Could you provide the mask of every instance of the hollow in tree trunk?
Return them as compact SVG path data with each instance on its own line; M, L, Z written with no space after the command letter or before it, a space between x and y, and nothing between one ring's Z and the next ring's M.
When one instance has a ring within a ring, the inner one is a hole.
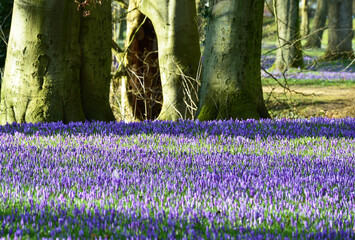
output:
M162 94L162 104L158 119L165 120L174 120L192 118L197 108L197 99L198 83L195 79L198 67L200 57L199 38L197 25L195 20L196 16L196 9L195 2L190 0L174 0L170 1L162 0L144 0L140 1L130 1L130 5L129 9L133 10L131 15L128 20L128 45L132 50L136 41L139 46L141 46L140 42L146 35L145 24L151 24L156 36L158 54L159 72ZM125 63L128 74L122 80L123 97L125 116L140 120L139 118L144 111L146 116L146 111L138 105L134 106L134 98L140 97L138 93L134 91L134 87L131 83L136 82L132 76L138 77L142 75L142 71L139 66L135 66L133 58L134 54L128 53L126 59ZM141 52L140 54L136 54L137 58L142 58ZM130 86L133 95L129 96ZM143 28L141 32L133 29ZM141 113L137 112L137 109L142 109ZM154 80L153 85L158 83ZM152 72L154 76L159 76ZM147 81L142 78L143 82Z
M123 85L122 90L122 107L121 112L122 118L128 121L151 119L157 118L161 110L162 94L162 89L159 71L157 37L152 22L137 9L134 1L130 1L128 12L127 21L128 24L126 44L127 53L125 57L125 61L126 75L123 76L122 81Z

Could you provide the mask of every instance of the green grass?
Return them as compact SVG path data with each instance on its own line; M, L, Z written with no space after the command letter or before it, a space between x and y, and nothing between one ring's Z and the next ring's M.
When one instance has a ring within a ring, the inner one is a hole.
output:
M287 80L287 85L308 86L328 86L349 87L355 87L355 81L341 80L335 80L331 81L323 79L296 79L290 78L288 79ZM263 77L262 81L262 85L265 86L279 86L279 84L273 79L264 79ZM281 83L285 85L285 81L281 79Z

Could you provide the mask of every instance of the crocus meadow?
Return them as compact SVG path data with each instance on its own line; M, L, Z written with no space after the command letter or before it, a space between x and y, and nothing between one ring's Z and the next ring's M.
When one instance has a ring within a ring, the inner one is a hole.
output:
M96 122L74 123L10 124L0 127L0 237L4 239L106 239L325 239L344 239L355 238L355 118L335 119L314 118L309 120L236 120L203 122L182 120L177 122L159 121L146 121L139 123L113 123Z

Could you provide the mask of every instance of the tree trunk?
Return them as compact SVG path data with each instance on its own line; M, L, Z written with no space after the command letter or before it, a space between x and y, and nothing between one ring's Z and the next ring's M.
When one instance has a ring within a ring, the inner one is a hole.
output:
M313 26L310 34L307 39L307 42L304 47L309 48L321 48L321 42L323 34L328 13L328 0L318 0L317 2L317 6L314 19L313 22Z
M298 0L276 0L276 17L278 37L277 42L278 48L276 54L276 59L272 68L282 71L289 68L294 68L303 67L303 59L300 39L299 14L299 9Z
M67 122L74 121L82 121L86 119L113 120L113 115L108 107L108 92L103 85L107 84L108 89L110 69L111 52L105 50L105 37L109 36L104 34L102 38L90 39L98 28L105 28L104 24L105 20L95 20L88 18L81 22L80 12L77 11L77 5L74 1L51 0L31 0L27 1L15 0L3 84L1 88L0 119L1 124L16 122L38 122L61 121ZM94 49L94 53L90 54L89 47ZM82 49L79 40L80 32L82 35L81 39ZM108 69L108 74L100 72ZM109 53L107 62L105 55ZM83 106L82 101L88 101ZM94 31L90 28L93 23ZM101 44L102 49L96 45ZM81 54L89 54L87 57ZM90 100L91 96L95 100Z
M112 42L112 29L111 6L110 1L102 1L102 4L90 8L90 16L81 18L80 31L81 61L80 79L82 103L86 119L91 120L110 121L114 120L113 114L109 104L109 95L111 76L111 66L112 54L111 50Z
M142 27L151 21L156 36L158 49L159 71L161 83L163 101L158 119L165 120L177 120L181 118L192 118L196 110L197 94L198 83L195 79L198 67L200 57L199 38L197 25L195 21L196 13L196 9L195 2L190 0L174 0L170 1L164 0L144 0L134 6L130 6L130 10L137 6L139 13L127 21L135 21L134 26L139 27L141 22L147 17ZM123 100L130 103L132 111L127 111L126 116L135 116L140 115L135 111L141 107L134 107L131 99L127 98L127 93L123 92ZM143 41L146 32L143 29L143 33L138 32L135 34L139 41ZM136 82L123 79L123 91L126 91L127 87L130 86L129 82ZM134 66L132 59L133 53L130 58L129 55L126 64L130 67ZM130 25L127 35L128 39L135 33ZM137 72L133 67L133 73ZM133 45L136 40L132 40ZM133 115L128 113L133 111Z
M206 36L206 45L204 57L204 65L202 73L202 82L200 94L200 102L197 114L199 120L227 119L270 118L264 103L261 85L260 66L263 13L264 0L240 0L236 1L222 0L215 0L210 2L210 16Z
M301 24L300 29L301 37L306 37L309 33L309 13L308 4L308 0L302 0L301 5Z
M344 58L346 59L350 59L354 57L353 53L352 44L353 33L352 26L352 0L329 0L329 12L328 19L329 25L328 42L328 46L325 53L323 59L328 60L332 60Z
M0 119L1 124L16 122L38 122L63 120L68 121L81 121L85 119L84 113L81 105L79 76L80 64L80 47L78 38L80 29L80 15L77 11L75 3L67 1L50 0L32 1L15 0L14 6L10 36L5 67L4 79L1 90Z

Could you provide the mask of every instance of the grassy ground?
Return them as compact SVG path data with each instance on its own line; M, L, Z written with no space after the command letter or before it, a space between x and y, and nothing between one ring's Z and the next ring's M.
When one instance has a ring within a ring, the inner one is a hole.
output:
M289 90L285 90L284 88L270 85L263 87L264 95L270 114L274 117L283 118L283 117L290 118L299 118L322 117L336 118L355 117L355 83L351 86L345 85L340 86L318 85L291 85Z
M288 71L286 77L280 76L275 76L276 79L268 78L262 79L264 95L266 102L272 117L301 118L319 117L340 118L349 116L355 118L355 63L349 60L328 62L321 62L317 60L324 54L327 43L328 32L326 30L323 37L321 49L304 49L303 53L306 65L305 69L293 69ZM276 27L272 18L264 18L263 46L262 53L265 60L263 65L267 70L271 65L274 59L276 51ZM308 76L310 77L298 78L302 75ZM353 43L355 50L355 39ZM282 87L277 81L281 83Z

